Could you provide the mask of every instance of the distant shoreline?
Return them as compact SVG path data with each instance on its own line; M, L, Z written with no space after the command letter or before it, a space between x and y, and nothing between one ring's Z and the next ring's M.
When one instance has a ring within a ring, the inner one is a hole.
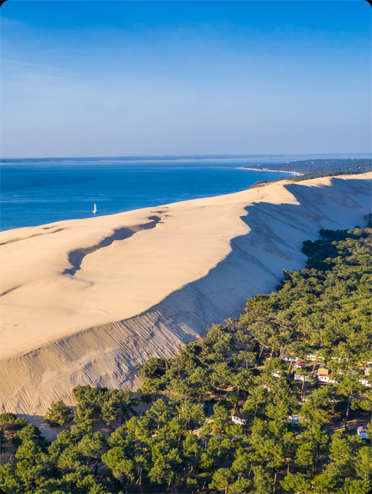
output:
M333 176L339 174L352 174L369 172L372 168L372 161L370 158L362 159L328 159L323 158L321 159L309 159L301 161L288 161L276 164L265 163L259 164L253 164L243 167L246 169L252 171L254 170L268 172L289 173L295 176L291 179L296 181L305 179L317 178L321 176Z
M268 172L285 173L289 173L293 175L300 176L305 175L302 173L297 172L282 170L274 170L263 168L258 168L242 167L238 167L235 169L241 169L253 171L263 171Z

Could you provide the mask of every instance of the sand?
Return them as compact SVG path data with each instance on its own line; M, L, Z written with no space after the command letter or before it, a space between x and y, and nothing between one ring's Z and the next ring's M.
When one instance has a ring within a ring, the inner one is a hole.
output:
M371 173L360 175L316 179L295 183L286 180L234 194L182 202L89 219L64 221L47 225L6 231L0 234L1 266L1 331L0 336L1 410L27 414L42 414L52 400L62 399L71 404L71 389L78 384L86 384L135 389L140 385L135 366L152 356L173 357L183 344L203 335L209 325L239 315L248 296L272 291L280 279L283 269L303 269L307 258L301 253L302 241L316 238L320 228L341 229L365 225L363 217L371 211Z

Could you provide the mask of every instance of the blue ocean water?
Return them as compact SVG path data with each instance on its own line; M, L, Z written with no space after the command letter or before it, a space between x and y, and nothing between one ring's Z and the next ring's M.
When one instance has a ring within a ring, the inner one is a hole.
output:
M1 168L1 205L0 230L5 230L66 220L91 217L94 203L97 204L98 215L104 215L179 201L225 194L243 190L259 180L266 179L270 180L291 175L287 173L252 171L242 169L242 167L260 163L280 163L290 160L282 157L272 157L232 159L122 160L101 160L70 160L50 162L19 161L15 163L2 163Z

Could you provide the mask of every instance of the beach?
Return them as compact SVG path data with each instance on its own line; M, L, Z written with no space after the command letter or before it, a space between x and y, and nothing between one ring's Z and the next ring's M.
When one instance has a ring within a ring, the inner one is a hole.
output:
M295 176L300 176L304 175L302 173L286 171L282 170L273 170L265 168L259 168L261 169L249 167L238 168L240 169L244 169L250 171L256 171L258 170L273 173L289 173Z
M315 240L321 228L336 230L364 226L363 216L370 213L372 173L313 179L295 183L285 180L237 193L192 200L93 218L61 221L46 225L16 229L0 233L2 263L0 292L2 305L0 342L1 354L1 410L27 414L42 414L51 402L62 399L71 404L71 389L79 383L137 390L140 382L135 366L152 356L167 357L174 356L183 344L204 335L209 325L239 315L248 297L273 291L281 278L283 270L303 269L307 258L301 252L302 241Z

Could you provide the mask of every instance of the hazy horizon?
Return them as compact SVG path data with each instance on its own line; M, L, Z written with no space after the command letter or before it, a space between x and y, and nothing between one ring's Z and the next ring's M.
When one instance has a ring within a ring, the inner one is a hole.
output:
M318 154L314 153L302 154L288 154L284 153L268 154L250 154L210 155L147 155L125 156L67 156L63 157L51 156L48 157L0 158L0 163L13 162L18 162L61 161L75 160L80 161L145 161L178 161L187 160L191 161L215 160L224 160L259 159L270 158L276 161L282 157L284 159L293 158L293 161L297 161L313 159L372 159L371 153L366 153L324 153Z
M371 20L369 3L356 1L333 2L302 1L248 2L47 2L7 1L1 7L1 159L110 157L139 156L297 155L368 154L371 149Z

